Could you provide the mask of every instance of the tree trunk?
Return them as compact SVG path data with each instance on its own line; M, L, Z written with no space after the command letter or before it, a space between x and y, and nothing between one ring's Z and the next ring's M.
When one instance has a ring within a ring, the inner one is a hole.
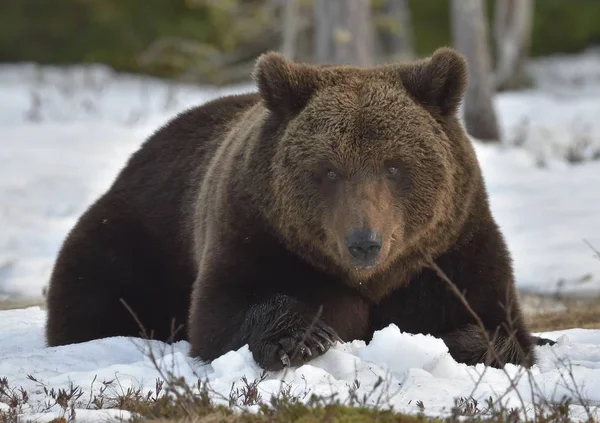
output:
M315 39L315 60L319 63L324 63L333 61L333 40L331 34L335 19L335 15L337 7L337 1L331 0L314 0Z
M314 7L316 31L315 41L316 61L322 63L330 63L364 65L373 65L373 33L370 4L369 0L315 0Z
M413 37L410 11L406 0L385 0L379 10L377 18L379 39L381 46L381 50L387 61L393 61L411 59L415 57L413 42Z
M282 33L282 54L289 60L295 60L297 53L298 25L299 14L300 10L298 0L282 0L282 26L283 24Z
M472 136L483 141L496 142L500 140L500 134L492 99L494 92L494 83L491 70L491 62L489 49L485 8L484 0L451 0L451 24L454 43L457 50L466 57L468 64L468 84L463 105L464 118L467 131Z
M534 0L495 0L496 5L494 15L494 34L496 49L496 84L498 89L505 89L522 85L525 79L525 64L529 53L531 42L533 23Z

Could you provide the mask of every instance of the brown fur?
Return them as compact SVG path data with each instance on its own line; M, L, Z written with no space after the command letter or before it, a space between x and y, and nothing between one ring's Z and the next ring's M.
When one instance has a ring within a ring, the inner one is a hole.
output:
M136 335L136 331L117 299L122 297L136 307L143 323L163 338L172 318L181 324L189 310L188 330L193 356L208 360L248 343L258 364L270 370L301 363L323 353L336 340L370 339L373 331L394 323L407 332L432 334L445 340L453 356L461 362L518 363L528 366L533 362L532 340L524 327L516 296L509 254L489 209L486 190L473 148L455 114L466 86L466 64L462 57L450 49L439 49L432 57L412 63L365 68L290 63L274 52L260 56L254 73L260 95L225 97L185 113L160 130L134 155L111 189L85 214L68 238L57 261L49 292L48 343L54 345L112 335ZM348 250L348 235L367 229L380 236L381 248L376 263L359 267ZM446 283L426 265L431 258L458 287L496 340L494 352L488 357L484 337L474 329L475 321ZM100 223L108 218L113 227Z

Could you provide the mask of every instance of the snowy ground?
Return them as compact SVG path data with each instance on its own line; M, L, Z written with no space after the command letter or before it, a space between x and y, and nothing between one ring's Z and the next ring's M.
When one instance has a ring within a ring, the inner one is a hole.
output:
M24 65L0 66L0 301L40 297L62 240L82 212L111 183L117 171L148 134L181 109L225 93L249 90L251 85L222 89L172 85L153 79L116 75L102 67L76 68L68 71ZM532 65L540 88L498 95L495 100L506 141L502 147L475 143L491 198L492 209L505 234L514 259L518 286L524 291L541 294L600 295L600 263L584 240L600 249L600 162L600 87L600 52L591 52L580 57L546 59ZM416 401L422 401L428 414L450 410L454 397L472 395L479 400L504 394L510 384L505 372L488 369L475 392L471 392L482 368L456 364L448 355L443 342L431 338L401 334L392 326L380 332L368 346L358 342L339 346L315 362L284 375L298 396L306 392L345 395L356 378L361 380L360 394L369 393L378 376L386 377L390 396L384 400L403 411L418 411ZM49 400L40 384L26 378L29 373L48 387L66 387L70 381L86 391L77 407L86 409L92 381L117 379L123 389L129 386L153 389L157 372L133 340L116 338L61 348L43 349L44 310L31 309L0 312L0 374L14 387L24 386L33 396L27 413L42 412ZM570 378L557 360L565 358L574 365L573 374L589 403L600 407L600 331L572 330L548 335L559 340L559 346L538 348L541 364L533 369L534 392L552 401L569 392ZM194 382L196 373L209 378L212 388L227 396L233 383L244 374L251 380L260 374L245 348L230 353L208 366L187 359L187 343L179 343L162 358L163 363L176 366L177 373ZM272 374L260 385L264 396L279 389L281 375ZM517 382L525 403L532 402L530 384L526 377ZM502 399L517 407L517 395L513 392ZM81 409L77 417L100 418ZM520 370L508 365L507 374L512 377ZM574 412L583 416L583 409L575 407ZM56 405L49 411L59 413Z
M377 332L368 345L361 341L338 345L321 357L304 366L287 371L270 373L257 387L264 400L286 388L295 397L305 401L313 394L328 397L335 393L340 401L346 402L356 379L361 385L355 392L359 398L368 397L366 404L413 413L420 412L418 401L422 402L425 414L434 416L451 413L455 398L473 398L478 401L480 410L485 410L486 400L491 397L499 404L533 412L532 402L548 401L557 404L565 396L573 398L571 410L574 419L586 419L588 411L599 418L600 394L600 330L577 329L544 334L558 341L558 345L537 348L539 363L527 375L520 367L509 365L503 370L458 364L450 357L443 342L430 336L402 334L394 325ZM43 387L68 389L80 387L84 394L73 405L78 421L120 416L116 411L91 411L93 398L108 381L113 381L103 395L110 399L130 389L142 389L143 394L155 390L156 379L168 371L194 385L199 380L208 381L212 396L216 401L226 403L233 388L242 389L241 377L245 376L250 383L261 378L261 371L252 359L247 347L226 354L208 365L194 361L187 356L189 344L181 342L169 347L157 342L149 344L138 339L113 338L57 348L45 348L43 336L44 310L33 308L0 312L0 376L7 378L12 389L22 387L31 395L22 412L36 421L46 421L65 413L45 391ZM158 369L147 356L149 345L158 357ZM375 388L379 377L384 381ZM511 389L513 383L517 390Z
M129 156L151 132L182 109L206 101L219 95L251 88L252 87L204 88L169 85L157 80L117 75L102 67L72 69L67 72L51 68L40 71L33 65L0 65L0 236L0 301L23 298L40 298L50 273L53 261L64 238L78 217L93 200L108 187Z
M0 225L0 299L39 298L62 240L79 215L108 186L131 152L136 149L146 136L178 111L222 94L252 89L249 85L221 89L167 84L155 79L117 75L102 67L74 68L68 71L31 65L0 66ZM497 95L496 103L506 140L503 148L476 145L490 193L493 212L503 229L513 255L518 286L526 292L551 294L557 292L585 295L600 293L600 263L584 240L600 247L600 159L600 133L600 51L592 52L577 57L544 59L531 65L540 85L539 89ZM583 162L574 164L566 162L565 156Z

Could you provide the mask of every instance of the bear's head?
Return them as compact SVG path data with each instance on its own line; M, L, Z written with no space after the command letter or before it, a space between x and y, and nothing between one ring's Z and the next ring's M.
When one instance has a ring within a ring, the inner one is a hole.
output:
M342 271L353 281L361 283L393 265L408 266L405 261L442 252L457 238L466 219L481 178L472 146L457 118L457 111L467 83L466 61L452 49L444 48L436 51L431 57L410 63L360 68L351 66L321 66L290 62L277 53L266 53L259 58L254 74L267 114L267 124L274 134L275 145L271 168L271 215L284 239L300 255L322 267Z

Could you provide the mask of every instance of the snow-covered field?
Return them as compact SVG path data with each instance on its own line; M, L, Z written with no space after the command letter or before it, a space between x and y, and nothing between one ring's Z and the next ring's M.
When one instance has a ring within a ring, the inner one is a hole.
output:
M414 413L420 411L417 403L421 401L427 415L448 414L454 405L454 398L475 398L483 411L486 400L491 397L506 406L533 411L532 403L541 401L560 402L564 396L573 397L572 413L575 418L587 416L582 398L595 414L600 403L600 330L579 329L544 334L559 342L553 347L538 347L539 364L528 374L518 367L509 365L503 370L486 369L482 366L471 367L456 363L449 355L443 341L427 336L402 334L394 325L377 332L368 345L361 341L339 345L307 365L284 372L271 373L257 386L262 397L267 398L285 388L294 396L307 400L311 393L327 397L335 393L340 401L346 401L356 379L361 385L355 392L360 399L367 395L367 405L392 406L397 410ZM90 411L84 411L106 381L114 381L104 396L111 398L131 389L141 389L145 393L155 389L156 379L168 371L194 385L198 380L207 381L216 401L228 399L234 383L241 389L243 375L251 382L261 377L261 369L257 367L246 347L226 354L209 365L196 362L187 356L188 344L184 341L168 347L158 342L148 343L137 339L113 338L57 348L45 348L43 337L44 310L33 308L0 312L0 375L8 378L11 387L23 387L30 395L29 404L22 412L35 415L36 419L48 419L64 411L45 392L43 387L80 387L84 394L74 405L78 417L99 418ZM148 357L149 346L157 356L158 368ZM514 383L520 394L510 387ZM384 381L375 388L379 378Z
M68 71L31 65L8 65L0 69L0 299L39 298L62 240L79 215L110 183L127 158L153 130L180 110L222 94L250 90L253 86L245 85L223 88L170 85L156 79L117 75L102 67L74 68ZM556 292L587 295L600 293L600 264L585 241L600 247L600 60L600 52L565 59L546 59L532 66L540 84L539 89L497 95L495 100L505 139L505 147L476 145L490 193L493 211L504 231L513 255L518 286L525 291L552 294ZM567 156L584 162L572 164L564 160Z
M528 375L518 366L509 365L502 370L459 364L452 360L443 341L429 336L403 334L394 325L377 332L368 345L361 341L337 345L323 356L301 367L282 372L271 372L257 387L263 400L288 388L291 395L305 401L313 394L328 397L335 393L340 401L347 402L355 381L360 381L360 386L354 392L361 400L366 395L368 406L391 407L398 411L418 413L420 400L426 415L450 414L455 398L475 398L481 411L486 410L486 400L491 397L499 404L533 413L532 403L546 401L558 404L565 396L572 398L571 412L574 418L586 419L588 411L598 417L600 402L600 330L579 329L548 333L544 335L559 341L556 346L537 347L539 362ZM113 381L103 395L107 398L113 398L129 389L141 389L143 394L155 390L157 380L169 371L193 385L199 380L208 382L211 394L217 403L226 403L233 388L241 389L243 375L251 382L261 378L261 373L246 347L228 353L208 365L196 362L187 356L188 345L185 341L169 346L159 343L119 337L55 348L44 348L43 328L46 313L37 307L12 311L0 311L0 377L6 377L13 388L23 387L30 394L28 404L21 410L37 421L46 421L59 415L70 416L44 391L44 387L70 389L79 387L84 394L72 404L79 421L88 418L97 420L108 416L106 411L93 411L92 401L107 381ZM150 346L158 358L155 364L147 357ZM113 409L112 417L119 416Z
M30 65L0 66L0 300L39 299L64 236L87 206L106 189L127 158L152 131L178 111L222 94L253 89L250 85L223 88L171 85L159 80L114 74L103 67L74 68L67 71ZM600 51L575 57L541 60L531 65L540 86L535 89L498 95L495 100L506 141L501 147L475 143L490 194L493 212L506 236L513 257L518 288L531 293L593 296L600 294L600 261L585 240L600 250ZM282 375L300 397L309 392L326 395L336 392L343 398L356 378L360 380L359 395L369 394L378 376L383 376L388 394L381 400L405 411L418 412L417 401L422 401L427 415L450 411L454 397L475 397L483 405L485 398L502 396L519 369L509 365L504 371L488 369L473 391L483 368L458 365L448 355L443 342L429 337L404 335L393 326L380 331L369 345L359 342L338 346L323 357L286 375L270 374L260 387L263 397L280 389ZM37 308L0 312L0 379L5 376L12 387L23 386L32 395L27 413L43 412L50 401L42 386L65 388L71 382L82 387L85 393L77 407L83 409L89 401L90 390L96 391L103 380L117 379L122 390L129 386L153 390L158 372L144 355L141 341L118 338L59 348L43 348L44 311ZM539 348L540 364L516 383L525 404L532 403L532 392L554 402L571 393L572 381L563 360L572 363L572 373L589 404L600 407L600 330L575 330L549 334L559 345ZM245 374L250 381L260 375L246 348L227 354L209 366L188 359L185 341L164 352L161 362L191 382L207 376L213 390L228 396L232 383ZM520 407L518 395L513 391L501 400ZM100 418L89 411L79 410L78 417ZM61 407L53 406L49 414L33 416L46 420ZM584 416L583 408L573 407L575 415ZM156 342L155 349L166 348ZM27 379L30 373L38 382ZM380 398L376 391L370 399ZM90 387L95 376L97 386Z
M65 236L78 217L93 200L108 187L131 153L156 129L179 111L223 94L248 90L253 87L202 88L171 85L155 79L116 75L103 67L75 68L66 71L47 67L40 71L33 65L0 65L0 300L42 297L42 289L48 279L54 259Z

